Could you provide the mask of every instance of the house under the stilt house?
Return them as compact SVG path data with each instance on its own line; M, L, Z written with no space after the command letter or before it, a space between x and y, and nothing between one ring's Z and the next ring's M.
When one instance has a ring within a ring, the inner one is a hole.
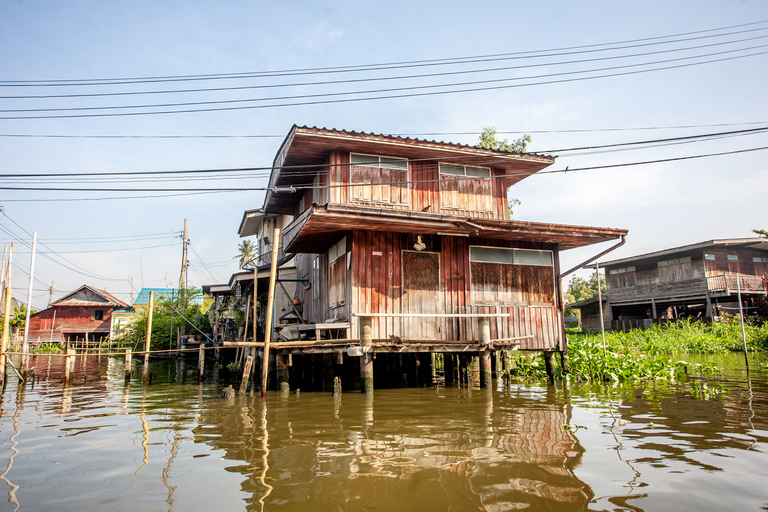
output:
M514 349L554 353L566 351L560 272L560 251L625 237L626 230L510 220L507 192L512 185L554 163L553 156L505 152L464 145L346 131L293 126L276 155L263 208L246 212L240 227L240 236L258 236L261 259L278 242L282 259L293 257L294 305L288 315L274 310L275 333L271 350L277 381L303 389L332 389L334 378L339 376L344 388L371 388L374 373L377 387L431 384L436 360L443 363L447 382L480 356L480 379L488 382L494 353ZM260 282L257 287L263 314L258 323L265 324L267 293Z

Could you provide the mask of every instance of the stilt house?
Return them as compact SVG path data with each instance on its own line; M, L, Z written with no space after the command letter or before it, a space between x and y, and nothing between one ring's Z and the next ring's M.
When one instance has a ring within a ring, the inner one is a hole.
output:
M272 237L273 227L282 227L281 254L295 254L296 275L302 285L295 289L304 324L347 323L352 338L358 338L360 318L370 319L374 353L450 352L478 350L478 317L488 318L492 347L555 352L566 350L560 275L560 251L621 238L626 230L510 220L507 192L511 186L554 163L551 156L490 150L471 146L384 135L293 126L275 158L263 209L247 212L240 229L240 236Z

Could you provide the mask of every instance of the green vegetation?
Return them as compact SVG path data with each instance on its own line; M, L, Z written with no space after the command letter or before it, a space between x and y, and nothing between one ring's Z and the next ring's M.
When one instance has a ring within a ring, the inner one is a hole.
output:
M606 333L606 356L603 355L602 339L600 333L570 335L568 360L570 373L559 377L581 381L601 381L656 380L672 382L684 378L689 371L704 373L717 372L717 367L687 362L680 358L685 354L714 354L743 350L740 324L736 319L730 321L707 324L691 321L683 321L654 326L650 329ZM544 363L538 355L519 355L509 360L508 377L546 378ZM748 350L761 351L768 350L768 324L746 326ZM710 395L712 390L702 390L702 395Z
M243 240L238 246L238 255L233 258L238 260L238 265L241 269L247 264L255 260L258 256L258 247L255 242L248 240Z
M527 151L527 145L531 140L530 135L523 135L521 138L510 141L507 139L500 140L496 135L496 127L484 127L476 146L482 148L508 152L523 153Z
M200 330L204 333L211 333L211 328L207 316L202 315L198 305L192 299L200 291L194 292L187 289L187 299L162 297L154 304L153 313L151 347L151 351L176 348L176 340L179 333L184 332L189 334L200 335ZM140 310L138 315L126 328L124 336L120 340L120 345L133 347L144 346L147 322L147 310L145 308Z

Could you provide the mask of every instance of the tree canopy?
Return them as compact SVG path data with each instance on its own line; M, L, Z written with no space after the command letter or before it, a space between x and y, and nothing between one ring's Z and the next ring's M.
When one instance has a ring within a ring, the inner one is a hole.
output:
M247 264L254 260L258 257L258 248L256 244L252 241L248 240L243 240L238 246L238 250L239 254L233 258L239 258L238 264L241 269Z
M511 152L522 153L526 152L527 148L527 144L531 142L531 136L526 134L519 138L511 141L511 142L507 139L500 140L497 136L497 131L495 127L484 127L477 144L477 147L488 149Z
M597 287L597 279L594 273L587 279L575 276L571 279L565 292L565 299L566 305L570 304L596 296L598 294ZM602 294L606 293L605 281L601 278L600 283L600 289Z

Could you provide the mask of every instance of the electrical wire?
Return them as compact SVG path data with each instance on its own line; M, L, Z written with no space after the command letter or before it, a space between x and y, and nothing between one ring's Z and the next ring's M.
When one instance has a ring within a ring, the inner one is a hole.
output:
M703 49L761 39L765 39L768 35L750 37L699 45L620 55L555 62L547 62L514 66L509 66L429 73L337 80L250 85L223 87L214 87L191 89L180 89L145 91L126 91L116 92L33 95L0 96L0 100L11 100L83 98L171 94L205 93L214 92L301 87L311 87L333 85L344 85L375 82L420 79L515 70L543 67L548 67L633 58ZM542 55L521 57L506 57L502 59L490 59L496 61L541 58ZM0 112L21 112L24 110L0 110ZM615 47L591 51L602 51L615 50ZM567 55L568 54L550 54L544 56ZM741 48L731 51L739 51L750 48ZM768 28L762 28L753 30L764 31ZM687 57L694 58L709 55L705 54L700 56ZM127 107L108 107L112 108L129 108ZM570 54L587 52L570 52ZM484 60L475 62L488 62Z
M441 65L458 63L475 62L480 59L501 58L539 54L546 52L555 52L596 48L619 44L639 43L720 31L765 24L768 20L762 20L753 22L703 30L607 43L601 43L541 50L462 57L393 62L386 63L298 69L277 71L187 75L129 78L95 78L71 80L5 81L0 81L0 86L21 87L91 85L116 85L152 82L169 82L239 78L267 77L346 72L354 72L408 67ZM710 35L706 37L720 37L733 34L726 33ZM684 41L662 41L657 44L666 44ZM754 30L734 32L737 33L749 32Z
M27 120L114 117L233 111L240 110L348 103L366 101L411 98L536 86L575 82L622 76L630 76L645 73L684 68L757 56L768 53L768 51L760 51L746 54L705 60L697 62L644 69L561 79L552 79L536 82L519 84L490 85L443 91L430 90L424 93L423 89L443 88L537 79L631 68L702 57L689 57L646 63L595 69L586 71L574 71L535 76L467 82L463 83L428 85L375 90L306 95L299 95L264 99L228 100L208 102L193 102L170 104L165 106L185 106L255 102L308 99L301 101L255 105L244 105L176 110L163 110L144 112L124 112L22 116L1 116L0 120ZM162 108L164 105L147 105L143 106L129 106L89 107L59 109L69 111L140 108ZM379 94L391 92L416 91L423 91L363 97L337 97L364 94ZM41 113L58 109L40 109ZM338 99L310 99L336 97ZM24 112L22 109L10 112ZM716 54L733 53L729 51ZM759 48L767 45L762 45L753 48Z

